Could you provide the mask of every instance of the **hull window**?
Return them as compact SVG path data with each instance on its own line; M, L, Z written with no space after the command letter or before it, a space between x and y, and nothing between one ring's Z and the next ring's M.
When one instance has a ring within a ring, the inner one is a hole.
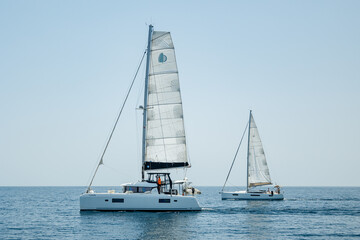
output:
M122 198L113 198L112 201L114 203L124 203L124 199Z
M170 199L159 199L159 203L170 203Z

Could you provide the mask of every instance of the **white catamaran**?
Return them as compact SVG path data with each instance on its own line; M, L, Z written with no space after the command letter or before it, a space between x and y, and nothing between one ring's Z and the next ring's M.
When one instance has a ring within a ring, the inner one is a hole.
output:
M272 185L269 170L266 159L264 151L257 127L255 123L254 119L252 115L252 111L250 111L249 121L246 127L237 150L230 169L223 187L221 193L222 200L283 200L284 198L283 194L280 191L280 186L276 185L273 187L276 189L260 190L256 188L260 186ZM247 160L247 187L246 191L224 192L224 188L228 179L242 141L247 128L248 126L248 137Z
M150 25L148 38L144 99L144 106L139 106L143 113L142 165L142 181L124 184L122 192L109 191L104 193L98 193L91 189L92 183L98 169L103 163L103 157L116 125L114 127L101 158L86 192L80 196L80 211L92 210L105 211L197 211L201 210L197 200L194 196L195 189L190 187L186 177L182 180L174 181L170 178L170 173L163 170L175 168L189 168L186 144L182 104L177 67L173 42L169 32L153 31L154 26ZM147 178L144 177L147 172ZM121 109L118 120L122 111Z

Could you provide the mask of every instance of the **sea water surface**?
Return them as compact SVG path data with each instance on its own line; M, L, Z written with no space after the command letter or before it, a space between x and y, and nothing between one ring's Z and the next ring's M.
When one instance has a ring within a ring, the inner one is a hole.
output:
M79 212L79 197L86 187L0 187L0 239L360 239L360 187L284 187L285 201L221 201L219 191L221 187L198 187L203 193L197 197L204 211L197 212ZM99 187L95 190L115 189Z

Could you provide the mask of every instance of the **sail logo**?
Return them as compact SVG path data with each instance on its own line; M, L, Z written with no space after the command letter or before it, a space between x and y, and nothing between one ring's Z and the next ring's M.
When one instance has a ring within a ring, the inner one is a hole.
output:
M161 52L158 58L158 62L163 63L167 61L167 56L162 53Z

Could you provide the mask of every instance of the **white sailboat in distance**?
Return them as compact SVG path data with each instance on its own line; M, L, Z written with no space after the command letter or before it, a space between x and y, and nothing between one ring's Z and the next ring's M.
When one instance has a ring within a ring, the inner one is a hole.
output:
M259 133L252 114L251 109L250 112L249 121L246 127L237 150L230 169L223 187L221 192L220 192L222 200L283 200L284 198L283 194L280 191L280 186L276 185L270 191L270 187L266 190L259 189L259 187L268 185L272 185L269 170L266 159ZM248 137L247 160L247 186L246 191L225 192L224 188L228 179L234 163L241 144L247 128L248 128Z
M153 31L154 26L150 25L148 38L144 99L144 105L139 107L143 112L142 165L142 180L135 183L122 184L123 189L120 193L113 190L103 193L98 193L91 189L92 183L98 169L103 163L103 157L116 125L116 123L107 143L105 149L86 192L80 196L80 211L94 210L101 211L200 211L201 209L193 192L189 194L189 183L186 177L182 180L173 181L167 171L176 168L190 168L187 153L182 104L177 67L173 42L169 32ZM121 110L117 120L120 118Z

